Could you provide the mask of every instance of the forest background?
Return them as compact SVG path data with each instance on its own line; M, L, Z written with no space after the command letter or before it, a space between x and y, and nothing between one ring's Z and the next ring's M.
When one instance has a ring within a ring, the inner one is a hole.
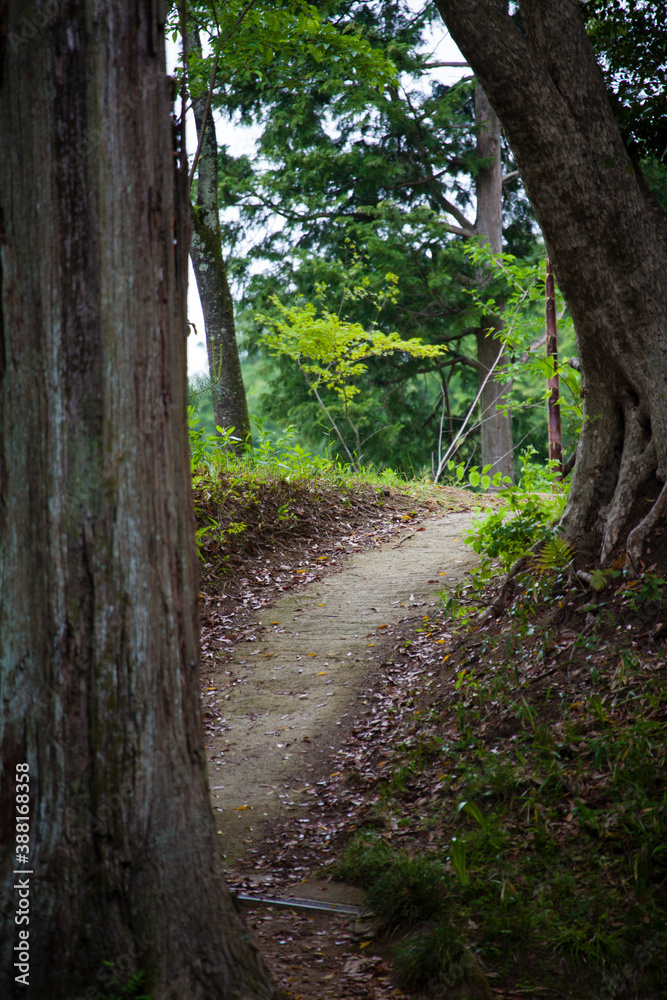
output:
M214 16L206 3L192 7L187 79L191 104L200 127L191 131L190 144L199 154L192 199L201 206L213 168L223 277L234 308L225 321L238 345L248 404L257 435L302 445L316 453L412 475L433 474L444 453L456 442L456 459L469 466L488 465L513 477L514 457L506 446L491 453L479 434L486 421L504 420L522 466L547 459L547 379L555 373L544 347L544 244L510 152L501 136L493 164L483 144L494 123L481 118L475 81L432 6L412 3L353 3L336 0L313 9L272 4L228 5ZM420 356L396 349L365 359L343 393L331 382L332 357L313 365L313 337L332 342L334 326L351 323L364 344L371 333L419 339L431 349ZM207 324L209 375L190 371L190 399L200 426L212 435L217 425L247 436L242 410L214 414L215 397L230 399L241 392L227 365L212 362L219 312ZM567 363L576 351L572 325L564 303L558 299L564 454L572 454L580 425L578 372ZM462 435L461 428L491 365L480 353L480 330L501 338L506 348L489 381L495 383L496 401L481 397ZM667 203L667 168L653 150L638 149L646 179L663 204ZM494 237L480 215L480 189L497 166L500 176L494 192L501 231ZM625 98L636 88L630 66L620 71L607 52L609 70ZM195 318L190 343L203 343L204 317ZM239 150L238 134L253 138L255 150ZM216 165L206 165L206 136L210 137Z

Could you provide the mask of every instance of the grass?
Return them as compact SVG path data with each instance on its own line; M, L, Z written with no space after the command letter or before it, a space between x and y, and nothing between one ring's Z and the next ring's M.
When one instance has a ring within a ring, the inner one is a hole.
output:
M403 478L391 471L368 468L357 473L348 466L305 450L290 427L280 435L263 433L260 423L254 448L238 453L229 448L230 433L209 435L193 408L190 414L191 465L198 551L201 559L202 585L224 590L229 580L262 553L285 549L326 533L334 536L363 523L368 527L398 513L408 522L415 513L436 506L452 506L468 496L461 490Z
M480 610L494 598L493 589L471 589L458 595L456 607L429 619L405 639L395 659L408 654L411 671L420 660L422 686L404 693L402 722L394 727L392 765L382 768L382 780L370 790L380 833L357 832L338 865L338 876L364 888L383 925L400 934L394 951L400 983L419 989L456 963L463 976L462 955L477 959L497 986L519 984L525 990L558 989L563 996L667 996L667 841L667 674L661 622L667 619L667 588L654 578L619 583L613 591L568 590L557 572L549 580L524 580L504 618L480 623ZM415 890L431 903L423 911L400 902L411 884L405 865L414 865L430 888ZM365 750L369 767L380 748Z

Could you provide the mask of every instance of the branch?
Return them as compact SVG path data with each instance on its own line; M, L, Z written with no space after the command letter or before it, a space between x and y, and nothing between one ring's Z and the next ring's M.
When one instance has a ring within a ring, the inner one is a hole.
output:
M484 389L494 370L500 361L505 348L503 343L497 356L480 385L478 392L456 436L444 456L439 462L434 481L437 482L447 462L456 449L456 445L462 434L481 396Z
M545 333L532 344L531 344L529 348L520 355L520 364L525 364L530 354L533 353L542 347L546 341L546 333Z
M448 231L470 238L475 235L475 227L458 207L445 198L439 186L432 183L440 174L435 175L430 162L423 142L416 141L415 145L422 158L425 172L431 187L433 197L437 204L448 214L452 216L459 222L463 229L450 228ZM415 109L408 94L404 89L405 99L419 134L423 140L425 138Z
M364 220L372 218L368 213L339 211L327 211L301 213L280 207L255 190L250 193L256 198L266 207L276 214L284 218L304 222L314 221L323 218L350 218ZM243 202L248 207L257 207L252 205L248 202Z
M310 380L307 373L301 364L297 359L297 364L305 378L307 384L316 397L318 402L324 411L339 439L353 466L357 468L355 461L334 419L322 399L318 391L316 384Z
M502 177L502 185L507 183L515 178L520 176L518 169L507 174Z
M445 223L441 223L442 227L448 232L468 238L472 238L477 235L474 231L470 229L466 229Z
M425 63L424 67L429 69L453 67L454 68L469 68L470 64L466 62L456 61L452 62L443 62Z

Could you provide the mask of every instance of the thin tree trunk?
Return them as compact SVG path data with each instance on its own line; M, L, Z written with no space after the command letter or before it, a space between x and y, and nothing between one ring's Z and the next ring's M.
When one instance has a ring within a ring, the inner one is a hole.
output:
M478 85L475 90L476 123L478 128L477 151L479 156L492 162L489 166L479 171L476 181L477 213L475 230L478 235L485 237L493 251L500 252L502 248L502 168L500 154L500 124L483 90ZM481 457L483 466L491 465L491 476L498 472L514 480L514 464L511 413L502 409L509 401L511 384L501 384L492 375L484 387L480 398L481 426ZM501 344L498 336L503 327L496 322L491 322L486 318L477 332L477 347L481 383L497 359ZM507 353L503 352L499 365L507 364ZM484 274L480 271L479 280L484 281Z
M191 98L199 137L204 130L197 167L197 199L192 208L193 232L190 251L203 311L214 413L216 424L225 429L233 427L238 441L229 445L236 450L243 450L250 439L251 430L236 337L234 306L222 250L218 189L218 150L214 119L211 107L206 114L208 92ZM199 33L195 28L192 34L195 49L202 51Z
M435 0L449 30L475 72L499 116L547 244L549 257L574 321L582 375L584 420L568 504L562 523L566 539L578 549L582 558L607 562L624 550L634 571L640 571L648 539L663 530L667 504L667 215L653 198L638 168L631 162L614 119L600 70L585 30L579 5L568 0L521 0L522 27L510 16L507 5L493 0Z
M557 470L562 480L563 476L562 435L558 367L558 355L557 324L554 274L548 257L546 263L545 304L546 339L546 357L553 359L554 375L547 380L547 387L549 394L547 399L548 419L549 460L557 464Z
M34 6L34 21L21 0L6 0L0 9L0 440L0 996L55 1000L115 993L109 977L145 972L145 992L162 1000L224 1000L274 996L274 989L216 869L220 845L208 796L200 710L196 572L186 426L186 334L187 228L186 179L174 151L164 53L164 5L91 0ZM29 865L22 866L16 840L16 774L29 766ZM17 984L14 963L19 929L29 929L29 986ZM15 925L17 879L29 880L29 925Z

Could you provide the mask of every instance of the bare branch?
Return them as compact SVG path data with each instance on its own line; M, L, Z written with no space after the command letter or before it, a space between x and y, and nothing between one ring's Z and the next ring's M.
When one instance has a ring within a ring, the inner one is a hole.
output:
M452 233L458 235L468 238L473 238L476 234L474 230L470 229L466 229L445 223L441 223L442 227L447 231Z
M457 61L459 62L441 62L425 63L424 67L429 69L442 68L452 67L453 68L469 68L470 64L466 62Z

